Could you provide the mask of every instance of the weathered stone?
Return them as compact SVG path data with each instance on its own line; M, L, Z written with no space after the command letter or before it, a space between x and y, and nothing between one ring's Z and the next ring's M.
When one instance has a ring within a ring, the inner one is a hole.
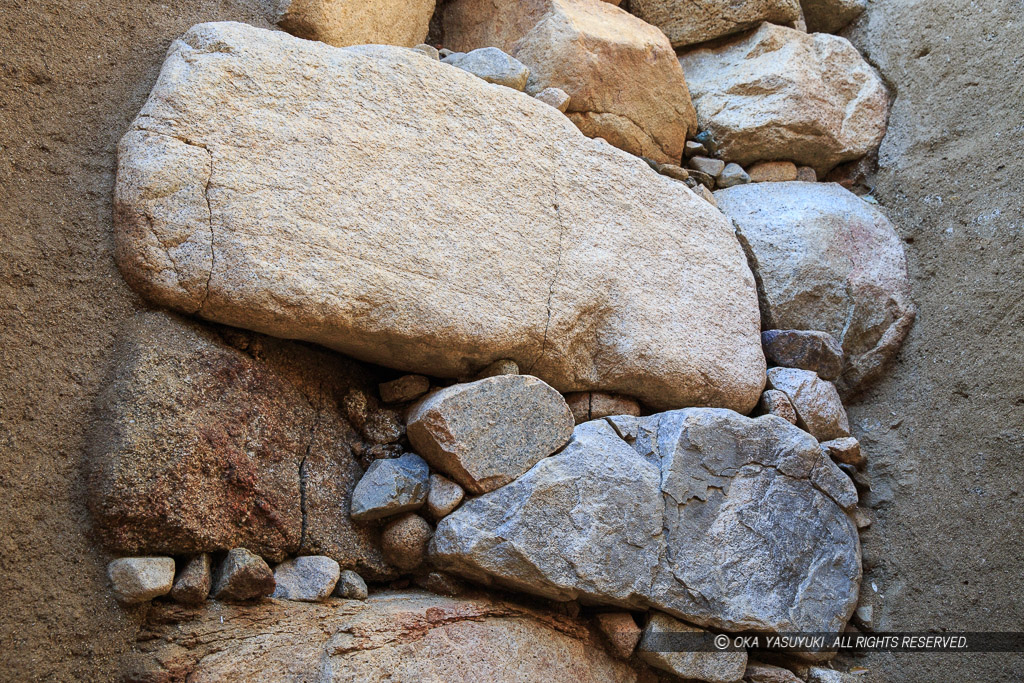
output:
M689 140L685 143L684 152L684 157L688 159L696 155L705 155L709 152L702 143L694 140Z
M564 90L554 87L548 87L533 95L539 100L555 108L564 113L568 108L571 98Z
M333 593L334 596L345 599L364 600L368 598L368 591L366 583L358 573L350 570L341 571Z
M799 421L796 412L791 402L785 393L778 390L770 389L763 393L758 407L764 414L773 415L780 417L795 425Z
M831 498L840 507L848 512L852 511L859 501L859 495L854 483L830 458L823 449L818 460L812 470L810 480L816 487Z
M797 180L798 173L796 165L792 162L788 161L767 161L754 164L747 171L751 182L757 183L766 182L780 182L793 181Z
M639 421L636 417L627 415L619 415L617 416L610 416L605 419L613 428L620 438L631 443L637 438L639 431Z
M634 400L628 397L598 392L579 392L566 395L565 399L572 413L576 425L592 420L619 415L629 415L637 417L641 414L640 405Z
M464 497L464 490L460 485L441 475L431 474L429 481L429 489L425 509L428 516L436 521L451 513L462 501Z
M846 26L855 19L866 9L867 0L800 0L808 30L812 32L833 33L837 32Z
M170 597L177 602L192 605L201 604L208 598L212 584L212 568L210 554L202 553L189 559L182 570L178 572L173 587L170 592Z
M870 527L873 521L869 512L863 508L859 507L854 509L851 515L858 529L861 529Z
M850 436L849 425L846 413L834 384L819 378L817 374L811 371L792 368L775 367L768 370L768 378L769 386L786 394L796 411L799 425L820 441L825 441Z
M372 387L371 375L357 363L328 352L248 333L215 329L163 313L140 313L129 322L114 353L118 366L99 402L100 410L90 448L90 505L100 537L113 552L188 555L245 547L276 561L301 550L330 556L345 566L385 567L376 546L376 530L353 524L340 510L347 509L349 496L362 471L350 451L361 439L339 413L334 396L343 395L350 386Z
M414 569L420 565L424 560L433 531L432 526L421 517L413 513L407 513L387 523L381 536L382 548L386 560L400 570L407 571Z
M430 550L435 561L448 570L484 583L494 583L557 600L581 599L589 603L641 609L651 606L705 627L734 630L839 632L854 609L860 576L860 549L854 523L817 483L834 484L822 468L836 469L809 434L776 417L747 418L727 410L693 408L640 418L637 439L625 442L607 421L592 421L576 427L572 441L558 454L544 459L513 483L467 502L439 523Z
M709 190L713 190L715 186L715 178L712 176L696 169L690 169L688 172L688 177L694 180Z
M775 183L735 187L715 193L722 211L734 221L758 277L764 328L818 330L827 332L841 342L845 359L844 373L838 384L845 396L864 388L883 371L887 362L894 356L915 318L902 242L882 212L837 185L822 183Z
M752 179L740 165L733 163L728 163L724 168L722 172L716 180L716 185L720 188L727 188L737 185L749 183Z
M810 667L806 679L807 683L859 683L860 677L849 675L835 670L822 667Z
M445 58L443 61L471 73L488 82L504 86L521 91L525 88L530 74L529 70L523 63L496 47L482 47L463 54L457 53Z
M413 47L412 49L421 53L434 60L440 60L441 56L437 48L431 45L422 43Z
M831 381L837 380L841 376L843 365L843 351L839 342L831 335L826 332L803 330L767 330L762 333L762 345L768 362L775 365L814 371L823 379Z
M365 601L331 601L327 603L288 603L272 601L248 605L219 604L199 611L172 604L153 604L123 678L142 683L156 683L171 680L219 681L483 681L499 683L530 681L574 681L580 683L635 683L640 676L637 668L606 653L599 635L591 632L586 621L478 596L451 598L415 590L377 592Z
M720 160L701 156L694 156L687 161L690 168L709 175L716 178L722 173L725 167L725 162Z
M419 509L426 501L428 492L429 468L422 458L415 454L410 453L397 458L374 461L355 487L351 497L351 517L355 520L366 521L379 519L405 512Z
M720 158L746 166L755 161L789 160L814 168L821 176L839 163L862 157L876 148L884 135L889 97L879 76L846 39L826 34L810 34L765 22L755 32L727 43L696 49L680 57L702 128L712 132L719 145Z
M340 569L337 562L327 556L300 556L278 564L274 569L275 589L271 597L287 600L307 602L316 602L325 600L332 594L340 577Z
M667 35L674 47L678 48L696 44L755 28L762 22L785 24L797 21L800 16L800 0L747 0L740 2L729 0L632 0L630 7L632 12L645 21L658 27Z
M132 557L113 560L107 565L107 575L112 589L117 599L124 604L138 604L166 594L172 589L174 579L175 567L174 559L169 557Z
M820 444L834 461L838 463L851 465L858 468L863 468L866 464L866 459L861 452L860 445L857 439L852 437L847 437L825 441Z
M679 162L685 139L696 131L696 119L683 75L668 39L659 30L611 4L586 0L523 0L519 2L493 2L489 0L454 0L444 7L445 40L458 50L469 50L485 46L498 46L527 65L531 71L527 91L533 93L549 87L559 87L571 97L567 114L587 136L603 138L616 147L663 162Z
M689 178L689 172L676 164L672 164L658 163L655 170L659 173L680 181L684 181Z
M412 407L408 416L408 436L413 447L435 468L445 473L470 492L481 493L503 486L564 445L571 436L573 424L572 414L561 395L543 381L528 375L503 375L469 383L453 385L434 393Z
M748 659L746 669L743 676L744 683L803 683L803 681L792 672L787 669L753 660Z
M431 376L467 377L497 359L510 358L564 392L597 389L635 396L656 408L714 404L747 412L761 392L762 367L754 283L728 221L717 211L608 145L585 139L552 108L401 48L364 46L340 49L238 24L197 25L174 44L149 100L120 145L115 203L116 251L121 271L132 286L155 303L277 336L308 340L365 360ZM674 107L662 78L644 91L661 106ZM327 182L328 178L357 179L351 183Z
M218 569L211 595L216 599L241 601L253 599L271 595L275 589L274 573L262 558L244 548L237 548L230 550Z
M501 359L490 364L476 375L473 379L479 380L501 375L515 375L520 374L520 369L518 365L515 361L507 359Z
M712 683L733 683L742 679L747 663L747 653L743 651L703 651L683 652L667 651L659 641L664 639L666 634L679 633L704 633L703 629L691 626L660 612L655 611L651 614L638 649L639 657L650 665L685 679L695 679Z
M803 182L817 182L817 174L814 169L808 166L801 166L797 168L797 175L795 180Z
M695 193L695 194L709 203L713 206L717 207L717 201L713 193L704 184L699 184L691 190Z
M611 646L610 651L615 655L623 659L628 659L635 649L641 637L642 631L636 624L630 612L604 612L596 615L595 620L598 626L607 639Z
M399 378L379 385L378 389L382 400L386 403L400 403L410 401L420 397L428 391L430 387L429 379L421 375L406 375Z
M458 578L442 572L428 572L427 574L414 577L414 583L425 590L441 595L452 596L462 595L466 590L466 584Z
M278 24L282 29L302 38L324 42L337 47L365 44L384 44L412 47L426 39L430 19L435 7L435 0L259 0L270 21Z

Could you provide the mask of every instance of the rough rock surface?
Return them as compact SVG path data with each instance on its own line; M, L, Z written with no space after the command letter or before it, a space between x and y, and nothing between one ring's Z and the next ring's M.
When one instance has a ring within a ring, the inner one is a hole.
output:
M528 375L502 375L474 382L453 385L429 395L410 409L407 421L408 436L413 448L436 469L446 474L470 492L480 494L503 486L564 445L570 438L574 424L572 414L562 396L543 381Z
M365 600L368 596L368 589L366 584L362 577L356 572L349 570L342 570L340 574L333 593L334 596L344 599Z
M841 376L843 365L843 354L842 347L836 339L826 332L803 330L767 330L762 333L762 345L768 362L775 365L802 369L816 372L823 380L835 381Z
M685 679L693 679L710 683L732 683L741 679L746 669L747 655L746 651L704 652L666 651L663 643L659 642L659 638L665 638L666 634L690 632L695 633L704 633L702 629L691 626L660 612L655 611L651 614L638 649L639 657L651 665Z
M636 401L628 397L609 394L602 392L579 392L566 395L566 401L570 408L576 424L580 424L595 419L620 415L628 415L636 417L641 414L641 407Z
M680 57L702 130L709 130L718 144L721 158L744 165L757 161L788 160L812 167L821 175L840 163L862 157L876 149L884 135L889 97L879 76L846 39L826 34L811 34L766 23L753 33L721 45L696 49Z
M468 72L490 83L501 85L520 91L525 88L529 77L529 69L518 60L499 49L494 47L482 47L466 53L458 53L444 59L444 62Z
M451 513L463 500L465 493L462 487L444 476L437 474L431 474L429 481L429 489L426 504L424 509L428 516L436 521Z
M546 87L538 92L534 95L537 99L555 108L559 111L564 113L567 109L571 98L566 92L559 88L553 87Z
M212 596L216 599L242 601L268 596L275 591L274 573L262 558L244 548L235 548L230 550L219 566L214 581Z
M430 387L429 379L421 375L406 375L391 381L382 383L378 387L381 400L387 403L401 403L413 400L427 392Z
M765 329L797 329L826 331L841 343L845 357L845 367L838 385L844 395L858 392L879 376L899 348L913 322L915 309L911 301L903 244L886 216L877 208L835 184L794 182L739 186L716 192L720 209L734 221L757 278Z
M124 677L142 683L155 683L170 680L242 682L260 680L345 681L423 681L433 683L476 680L509 683L516 681L576 681L580 683L627 683L637 681L640 668L611 657L583 621L482 597L451 598L415 591L376 593L364 601L331 601L327 604L269 602L243 606L215 603L198 612L171 605L154 607L136 645L136 653L126 664Z
M800 0L808 31L812 32L835 33L846 26L864 12L867 6L867 0Z
M860 576L860 555L856 527L829 496L842 496L842 489L818 489L817 481L831 488L842 474L808 434L774 415L751 419L726 410L694 408L640 418L637 438L625 442L606 420L578 425L572 440L561 453L543 460L513 483L466 503L439 523L430 549L438 565L477 581L497 583L552 599L577 599L632 608L654 607L699 625L725 629L840 631L855 607Z
M196 25L173 45L149 100L120 144L115 216L118 263L130 285L159 304L281 337L306 339L376 363L435 376L466 376L499 358L511 358L561 391L599 389L632 395L658 408L700 404L750 410L762 389L754 283L727 220L697 197L608 145L584 139L561 114L546 105L404 49L372 46L337 49L236 23Z
M820 443L821 447L826 450L831 458L838 463L851 465L858 468L863 468L866 463L866 457L861 453L860 445L857 439L852 437L846 437L825 441Z
M203 553L190 558L178 573L170 593L170 597L177 602L184 604L202 604L209 595L212 585L212 567L211 558L208 553Z
M635 649L641 637L642 631L637 625L632 615L628 612L604 612L596 615L595 620L598 626L609 642L612 653L623 659L628 659Z
M748 660L746 669L743 678L744 683L803 683L803 680L787 669L753 660Z
M772 389L784 392L797 412L799 425L821 442L850 436L848 417L834 384L821 379L815 372L794 368L774 367L768 369L768 382Z
M748 174L750 181L755 183L768 182L779 182L794 181L798 179L799 175L799 171L797 165L791 161L763 161L754 164L748 168Z
M663 162L679 162L686 137L696 132L696 118L683 75L669 41L662 32L611 4L589 0L524 0L520 2L493 2L489 0L455 0L444 7L445 40L456 50L469 50L489 45L505 50L530 67L529 93L557 86L571 97L567 114L588 137L601 137L624 150Z
M134 604L141 603L166 594L172 589L175 570L174 558L165 557L132 557L115 559L108 564L107 573L111 588L118 600L124 604Z
M789 24L800 19L800 0L747 0L741 3L730 0L632 0L630 7L632 12L641 19L660 28L669 38L673 46L677 48L704 42L754 28L762 22L772 22L778 24Z
M269 20L290 33L305 39L321 41L337 47L364 44L384 44L411 47L423 42L427 35L429 22L435 7L435 0L258 0Z
M396 458L376 460L369 467L352 492L350 513L353 520L364 521L375 520L405 512L418 509L423 506L427 498L430 472L427 463L417 455L409 453Z
M429 523L421 517L413 513L406 513L388 522L381 535L382 549L385 559L392 565L402 571L410 571L421 565L427 553L427 547L432 536L433 530Z
M275 589L271 597L286 600L310 602L324 601L332 594L340 577L339 563L328 557L322 556L300 556L278 564L274 569Z
M302 550L329 555L345 566L381 570L385 567L375 544L376 530L354 524L336 508L345 504L362 471L350 450L360 439L338 411L336 396L352 386L368 386L370 376L355 362L300 345L229 330L214 329L164 313L141 313L127 324L116 351L117 366L99 403L100 413L93 434L89 500L100 537L114 553L194 554L245 547L275 561Z
M798 417L794 408L788 397L784 392L773 389L769 389L763 393L758 407L765 414L774 415L782 418L793 424L797 424Z

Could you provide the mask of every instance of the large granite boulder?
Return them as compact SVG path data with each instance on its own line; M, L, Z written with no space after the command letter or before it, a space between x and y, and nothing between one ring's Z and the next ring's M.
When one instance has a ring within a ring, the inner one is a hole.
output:
M634 396L656 408L711 404L746 411L755 406L764 378L755 285L729 222L679 182L652 173L647 164L606 144L586 139L556 110L532 97L494 85L414 51L384 46L337 48L239 24L215 23L195 26L173 45L149 100L120 143L115 202L116 254L122 274L135 289L158 304L280 337L306 339L372 362L434 376L469 377L495 360L510 359L562 392L597 389Z
M305 39L322 41L334 46L343 46L363 44L384 44L411 47L423 42L427 36L430 20L435 8L435 0L258 0L269 20L288 32Z
M340 414L336 402L350 387L372 387L372 376L357 363L327 352L252 334L211 328L164 313L141 313L129 322L115 352L118 365L98 403L100 410L92 435L89 501L100 538L113 553L185 555L244 547L275 562L298 552L329 555L343 566L377 577L390 574L378 550L376 528L352 522L346 513L352 490L363 473L350 449L361 440Z
M686 84L669 40L657 29L611 4L594 0L524 0L517 2L495 2L491 0L454 0L443 9L445 40L452 49L466 51L486 46L498 46L528 66L531 72L527 89L532 95L552 86L565 91L570 97L566 114L589 137L601 137L621 149L666 163L679 163L686 138L696 132L696 117Z
M622 438L608 419L578 425L572 440L561 453L542 460L516 482L467 502L438 524L430 551L437 566L481 582L498 584L556 600L574 600L633 608L653 607L697 625L728 630L839 632L856 606L861 570L857 528L840 506L848 503L842 472L821 452L815 438L775 415L751 419L728 410L693 408L636 419L636 437Z
M678 48L704 42L750 29L765 21L780 24L792 24L799 20L801 11L800 0L746 0L739 2L732 0L632 0L630 7L632 12L641 19L660 28L668 37L674 47Z
M720 158L746 166L757 161L785 160L812 167L820 178L839 163L860 158L877 148L885 132L889 98L881 78L846 39L828 34L814 34L766 23L752 33L724 43L694 49L680 57L700 123L717 141Z
M896 354L914 319L915 309L910 299L910 287L902 241L885 215L875 206L833 183L784 182L732 187L714 193L720 208L735 224L758 280L764 328L818 330L827 332L840 341L844 354L844 371L837 383L841 393L847 396L867 386Z
M173 680L237 682L262 681L425 681L429 682L478 680L499 683L526 681L574 681L580 683L619 683L653 679L641 664L632 664L613 658L583 620L478 596L452 598L416 591L374 593L366 600L329 600L326 604L274 601L240 606L210 602L202 611L169 604L154 604L133 652L125 661L124 679L144 683L162 683Z
M507 484L567 443L574 428L573 415L561 394L539 379L528 375L503 375L473 382L453 385L433 393L412 407L408 415L408 436L414 449L436 469L442 471L471 493L481 494Z

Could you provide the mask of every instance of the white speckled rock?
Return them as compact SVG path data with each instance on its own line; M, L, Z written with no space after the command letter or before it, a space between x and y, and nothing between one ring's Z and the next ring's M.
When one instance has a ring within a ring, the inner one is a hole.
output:
M468 377L495 360L510 359L563 392L597 389L634 396L654 408L713 405L749 411L761 392L764 368L754 282L728 220L677 182L650 172L648 165L601 142L588 140L558 111L524 94L486 84L476 77L403 48L364 46L341 49L235 23L198 24L173 45L149 100L120 144L115 202L116 256L127 282L154 303L239 327L317 343L361 359L429 376Z

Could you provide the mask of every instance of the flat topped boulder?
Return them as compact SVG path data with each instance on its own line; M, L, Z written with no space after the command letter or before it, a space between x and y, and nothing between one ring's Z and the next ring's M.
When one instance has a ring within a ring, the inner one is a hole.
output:
M848 491L839 484L845 475L822 453L814 437L774 415L751 419L728 410L693 408L638 418L635 432L626 439L605 419L577 425L571 442L558 454L542 460L513 483L469 501L439 522L430 549L438 566L486 584L493 583L552 599L639 609L653 607L697 625L727 630L840 632L856 606L861 570L857 528L840 506L849 504Z
M484 493L505 485L566 444L572 434L574 423L573 415L561 394L539 379L526 375L504 375L452 386L436 392L415 405L409 412L407 431L412 446L435 468L445 473L471 493Z
M317 343L363 360L430 376L469 377L496 360L509 359L562 392L594 389L630 395L657 409L699 404L750 410L764 385L755 284L728 220L681 184L652 172L646 163L603 143L585 138L557 109L410 50L384 46L332 47L240 24L216 23L195 26L173 44L150 98L120 143L115 198L116 252L121 273L135 289L154 303L239 327Z

